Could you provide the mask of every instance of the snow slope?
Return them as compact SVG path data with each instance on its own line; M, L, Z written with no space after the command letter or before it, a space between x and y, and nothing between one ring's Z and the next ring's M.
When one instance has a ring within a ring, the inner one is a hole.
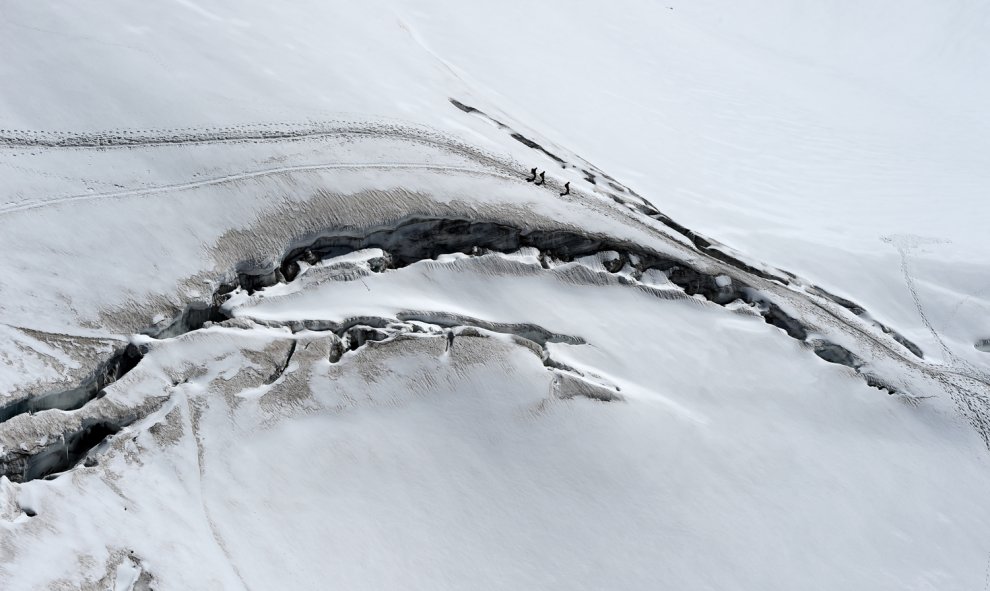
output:
M480 20L469 11L409 10L406 17L434 51L472 82L498 92L498 105L557 142L570 147L638 190L675 219L763 261L802 273L883 314L884 319L904 328L929 354L950 361L938 340L945 341L954 355L978 362L973 343L990 329L987 231L977 220L990 219L989 172L990 137L985 105L990 101L990 7L981 2L795 1L714 2L578 4L563 10L554 3L511 2Z
M504 3L496 9L445 4L185 1L149 4L101 0L94 3L0 4L0 463L0 585L3 589L378 588L435 589L975 589L985 582L990 520L990 385L986 153L990 10L978 2L866 2ZM533 165L548 173L543 187L524 181Z

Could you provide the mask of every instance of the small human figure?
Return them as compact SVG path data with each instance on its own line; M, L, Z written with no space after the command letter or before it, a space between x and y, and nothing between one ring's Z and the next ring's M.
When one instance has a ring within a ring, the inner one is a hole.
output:
M543 171L539 173L539 181L534 183L536 184L534 185L543 185L545 182L545 171Z
M560 196L564 196L569 194L570 192L569 185L569 181L564 183L564 191L560 193Z
M531 176L525 180L528 182L532 182L535 181L537 174L537 170L535 167L531 169Z

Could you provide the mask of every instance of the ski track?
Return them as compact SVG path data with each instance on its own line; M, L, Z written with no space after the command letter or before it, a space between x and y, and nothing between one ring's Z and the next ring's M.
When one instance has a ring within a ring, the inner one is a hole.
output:
M301 172L325 170L360 170L365 169L376 170L422 170L434 172L453 172L489 176L506 180L516 180L508 175L470 167L435 165L422 163L322 163L314 164L279 167L238 173L189 182L154 186L145 188L111 192L78 194L43 200L38 199L6 207L0 207L0 216L43 208L66 203L145 196L225 184L242 180L260 178L294 172Z
M210 533L214 540L217 547L225 557L228 565L243 587L245 591L251 590L237 566L230 551L213 518L206 501L206 488L203 481L205 474L205 451L201 440L199 420L196 414L197 412L188 398L184 396L185 412L188 423L196 449L198 496L200 505Z
M359 136L369 138L389 139L424 145L468 159L492 170L462 166L419 163L393 163L381 162L349 163L331 162L269 168L225 175L194 181L96 193L92 192L59 197L29 199L0 207L0 216L71 202L142 196L189 189L288 173L336 169L373 169L388 170L413 169L485 175L512 181L517 165L435 130L401 123L349 122L341 119L307 123L255 123L219 128L196 127L142 130L126 130L114 129L87 133L0 129L0 149L81 150L135 149L249 143L279 143ZM36 171L45 177L53 174Z
M958 355L948 345L941 336L931 320L926 310L910 267L910 256L912 251L920 245L930 243L918 237L892 236L886 236L881 239L895 248L899 254L901 271L907 289L923 324L944 354L946 367L943 372L974 380L986 386L990 392L990 375L984 370Z
M273 123L252 123L218 128L200 127L150 129L115 129L87 132L0 129L0 149L83 150L129 149L271 142L286 142L356 136L375 138L388 138L421 143L492 160L492 156L483 154L482 150L459 139L434 129L404 122L351 121L340 119L300 123L277 122Z
M130 148L214 144L262 141L281 141L322 138L351 135L388 135L397 131L404 131L413 134L426 132L399 125L377 125L373 123L351 123L341 120L302 124L280 123L257 123L219 128L200 127L128 130L114 129L91 132L16 130L0 129L0 147L7 148L46 149L91 149Z

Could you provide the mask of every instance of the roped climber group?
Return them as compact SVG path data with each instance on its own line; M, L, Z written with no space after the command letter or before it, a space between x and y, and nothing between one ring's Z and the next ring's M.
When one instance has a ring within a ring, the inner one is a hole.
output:
M530 176L525 180L528 182L532 182L536 185L545 185L545 171L537 172L537 168L535 167L530 170ZM564 196L570 194L570 181L564 183L564 191L560 193L560 196Z

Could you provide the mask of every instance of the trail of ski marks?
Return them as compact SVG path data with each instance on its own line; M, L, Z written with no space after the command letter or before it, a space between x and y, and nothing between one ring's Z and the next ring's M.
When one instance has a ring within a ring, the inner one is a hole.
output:
M350 123L342 120L302 124L280 123L260 123L216 128L200 127L153 129L116 129L87 132L22 130L0 129L0 147L15 148L67 149L72 148L96 149L150 147L176 145L213 144L236 142L294 140L343 135L372 135L394 133L400 126L369 123Z
M323 163L314 164L278 167L238 173L194 181L112 192L78 194L48 199L37 199L0 208L0 216L69 203L132 197L140 197L226 184L238 181L261 178L289 173L338 169L339 170L419 170L435 172L451 172L487 176L510 180L517 180L508 175L476 168L455 166L436 165L421 163Z

